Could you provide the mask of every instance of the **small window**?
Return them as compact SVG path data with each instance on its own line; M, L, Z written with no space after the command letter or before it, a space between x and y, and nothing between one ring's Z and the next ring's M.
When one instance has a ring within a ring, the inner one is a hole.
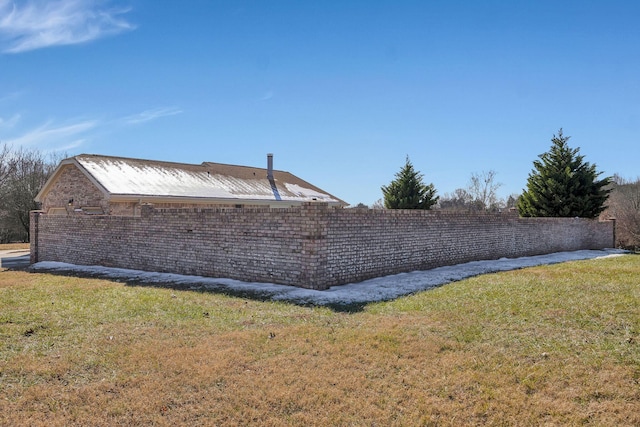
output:
M237 209L242 209L244 206L241 204L236 204L235 207Z

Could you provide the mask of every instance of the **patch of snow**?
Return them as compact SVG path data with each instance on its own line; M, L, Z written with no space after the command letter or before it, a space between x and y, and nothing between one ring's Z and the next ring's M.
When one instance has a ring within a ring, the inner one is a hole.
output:
M452 282L478 275L569 261L603 258L622 255L629 252L615 249L584 250L518 258L502 258L498 260L476 261L450 266L440 267L429 270L404 273L376 278L356 283L334 286L327 290L319 291L277 284L245 282L231 279L202 277L95 266L83 266L57 262L39 262L31 266L32 270L74 272L95 275L113 279L153 284L170 284L192 289L201 289L248 294L267 299L304 304L340 306L390 300L406 295L440 286Z
M133 163L126 159L108 158L96 158L79 157L78 162L103 186L112 194L128 195L194 197L203 198L265 200L276 200L273 189L266 177L258 179L248 179L215 173L209 173L203 168L186 169L160 164L145 164ZM279 195L283 201L310 201L314 199L330 202L338 202L326 194L294 184L285 182L286 191L281 191Z
M310 189L301 186L296 184L289 183L285 183L285 186L288 192L292 193L309 201L316 199L322 201L330 201L334 202L338 200L333 199L326 194Z
M103 159L99 161L81 158L78 160L111 194L155 195L173 195L178 196L232 198L234 197L228 190L224 184L216 182L204 172L188 171L176 168L142 165L132 165L123 160L115 159Z

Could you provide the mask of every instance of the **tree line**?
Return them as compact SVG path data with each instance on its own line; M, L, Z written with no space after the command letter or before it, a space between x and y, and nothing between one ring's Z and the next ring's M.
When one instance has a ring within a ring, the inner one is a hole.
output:
M425 184L421 173L414 168L408 156L403 166L389 185L381 187L383 198L374 207L390 209L432 209L496 211L502 209L515 209L522 217L571 217L616 219L617 245L632 248L640 248L640 178L633 183L617 176L601 178L602 172L597 171L596 165L586 161L577 148L571 148L568 143L569 137L560 129L557 135L553 135L550 149L533 162L533 168L529 174L526 187L520 195L511 195L506 201L498 197L497 192L502 185L496 181L496 171L472 173L469 185L464 189L457 189L452 193L439 197L433 184Z
M21 148L15 149L3 143L0 147L0 243L19 242L29 242L29 212L39 208L34 199L57 165L59 157L53 156L48 157L38 150Z
M626 179L614 174L613 178L612 189L605 211L602 216L605 218L612 218L616 220L616 245L620 247L631 249L640 250L640 177L633 180Z

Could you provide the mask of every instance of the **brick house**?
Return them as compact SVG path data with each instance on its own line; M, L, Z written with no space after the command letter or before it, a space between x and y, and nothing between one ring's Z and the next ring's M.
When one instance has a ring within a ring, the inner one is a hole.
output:
M289 208L316 201L326 203L332 207L345 207L347 203L290 173L273 169L273 155L267 155L267 169L207 162L200 164L188 164L97 155L81 154L63 160L35 198L41 205L42 212L53 215L86 214L103 214L125 216L139 216L143 205L152 204L157 208L253 208L258 207Z

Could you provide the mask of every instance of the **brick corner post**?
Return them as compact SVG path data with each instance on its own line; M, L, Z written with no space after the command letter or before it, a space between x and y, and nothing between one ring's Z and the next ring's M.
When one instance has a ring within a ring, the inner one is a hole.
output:
M302 232L303 248L303 273L300 278L303 282L296 286L318 290L324 290L328 288L327 278L325 277L327 261L327 234L328 216L329 210L328 203L318 202L309 202L301 204L301 215L304 219Z
M44 211L40 210L35 210L30 212L30 222L29 226L30 228L29 232L30 242L30 264L38 263L39 259L39 220Z

